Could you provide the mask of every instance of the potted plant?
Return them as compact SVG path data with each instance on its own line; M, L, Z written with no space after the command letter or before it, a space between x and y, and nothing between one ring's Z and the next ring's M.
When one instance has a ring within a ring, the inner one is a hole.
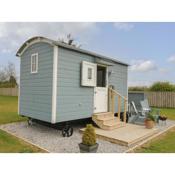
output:
M96 135L94 127L93 128L92 124L87 124L85 131L83 133L82 139L82 143L79 144L80 152L83 153L96 153L98 148L98 145L100 144L96 143Z
M150 113L148 113L146 118L145 121L145 127L149 129L152 129L153 128L155 124L155 120L154 116Z

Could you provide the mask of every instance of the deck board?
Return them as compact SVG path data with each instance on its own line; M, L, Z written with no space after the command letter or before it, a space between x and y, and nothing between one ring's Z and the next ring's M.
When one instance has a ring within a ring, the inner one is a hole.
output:
M127 124L125 125L127 126L112 130L105 130L98 128L95 127L95 131L97 136L97 138L101 139L114 143L122 145L129 146L137 143L157 133L158 131L158 129L156 128L150 129L146 129L145 126L136 125L132 124ZM82 132L83 132L85 128L83 128L79 130Z

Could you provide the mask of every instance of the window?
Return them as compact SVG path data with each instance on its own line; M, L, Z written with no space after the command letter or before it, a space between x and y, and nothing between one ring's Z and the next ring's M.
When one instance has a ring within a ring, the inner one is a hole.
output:
M34 53L36 54L32 54L31 57L31 73L37 73L38 71L38 53Z
M91 80L92 78L92 68L88 68L88 79Z
M96 68L97 70L97 65L93 63L84 61L82 63L82 68L81 81L81 85L84 86L88 86L92 87L96 86L96 75L97 71Z

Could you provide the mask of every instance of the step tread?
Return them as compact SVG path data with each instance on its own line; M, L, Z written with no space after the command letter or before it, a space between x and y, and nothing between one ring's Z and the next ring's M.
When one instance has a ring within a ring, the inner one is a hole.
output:
M99 116L98 115L97 120L104 121L106 121L111 120L116 118L112 116Z
M94 117L95 116L108 115L108 114L111 115L113 113L111 112L103 112L101 113L94 113Z
M115 118L104 122L104 125L107 126L113 126L120 125L121 124L120 120L119 122L117 118Z

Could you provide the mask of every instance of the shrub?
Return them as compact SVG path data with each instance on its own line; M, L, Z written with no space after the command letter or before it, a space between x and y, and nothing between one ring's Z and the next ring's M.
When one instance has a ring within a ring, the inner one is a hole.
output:
M91 146L91 145L95 145L96 143L96 135L94 127L93 128L92 124L88 124L87 123L86 128L83 134L82 141L83 144Z
M149 89L151 91L175 91L175 85L171 84L168 82L157 82L153 84Z
M146 86L131 86L133 87L129 87L128 90L131 91L147 91L148 89L148 87Z
M17 85L18 84L7 81L3 81L5 82L0 82L0 88L13 88L17 86Z
M155 121L155 117L149 112L147 115L146 120L148 120Z

